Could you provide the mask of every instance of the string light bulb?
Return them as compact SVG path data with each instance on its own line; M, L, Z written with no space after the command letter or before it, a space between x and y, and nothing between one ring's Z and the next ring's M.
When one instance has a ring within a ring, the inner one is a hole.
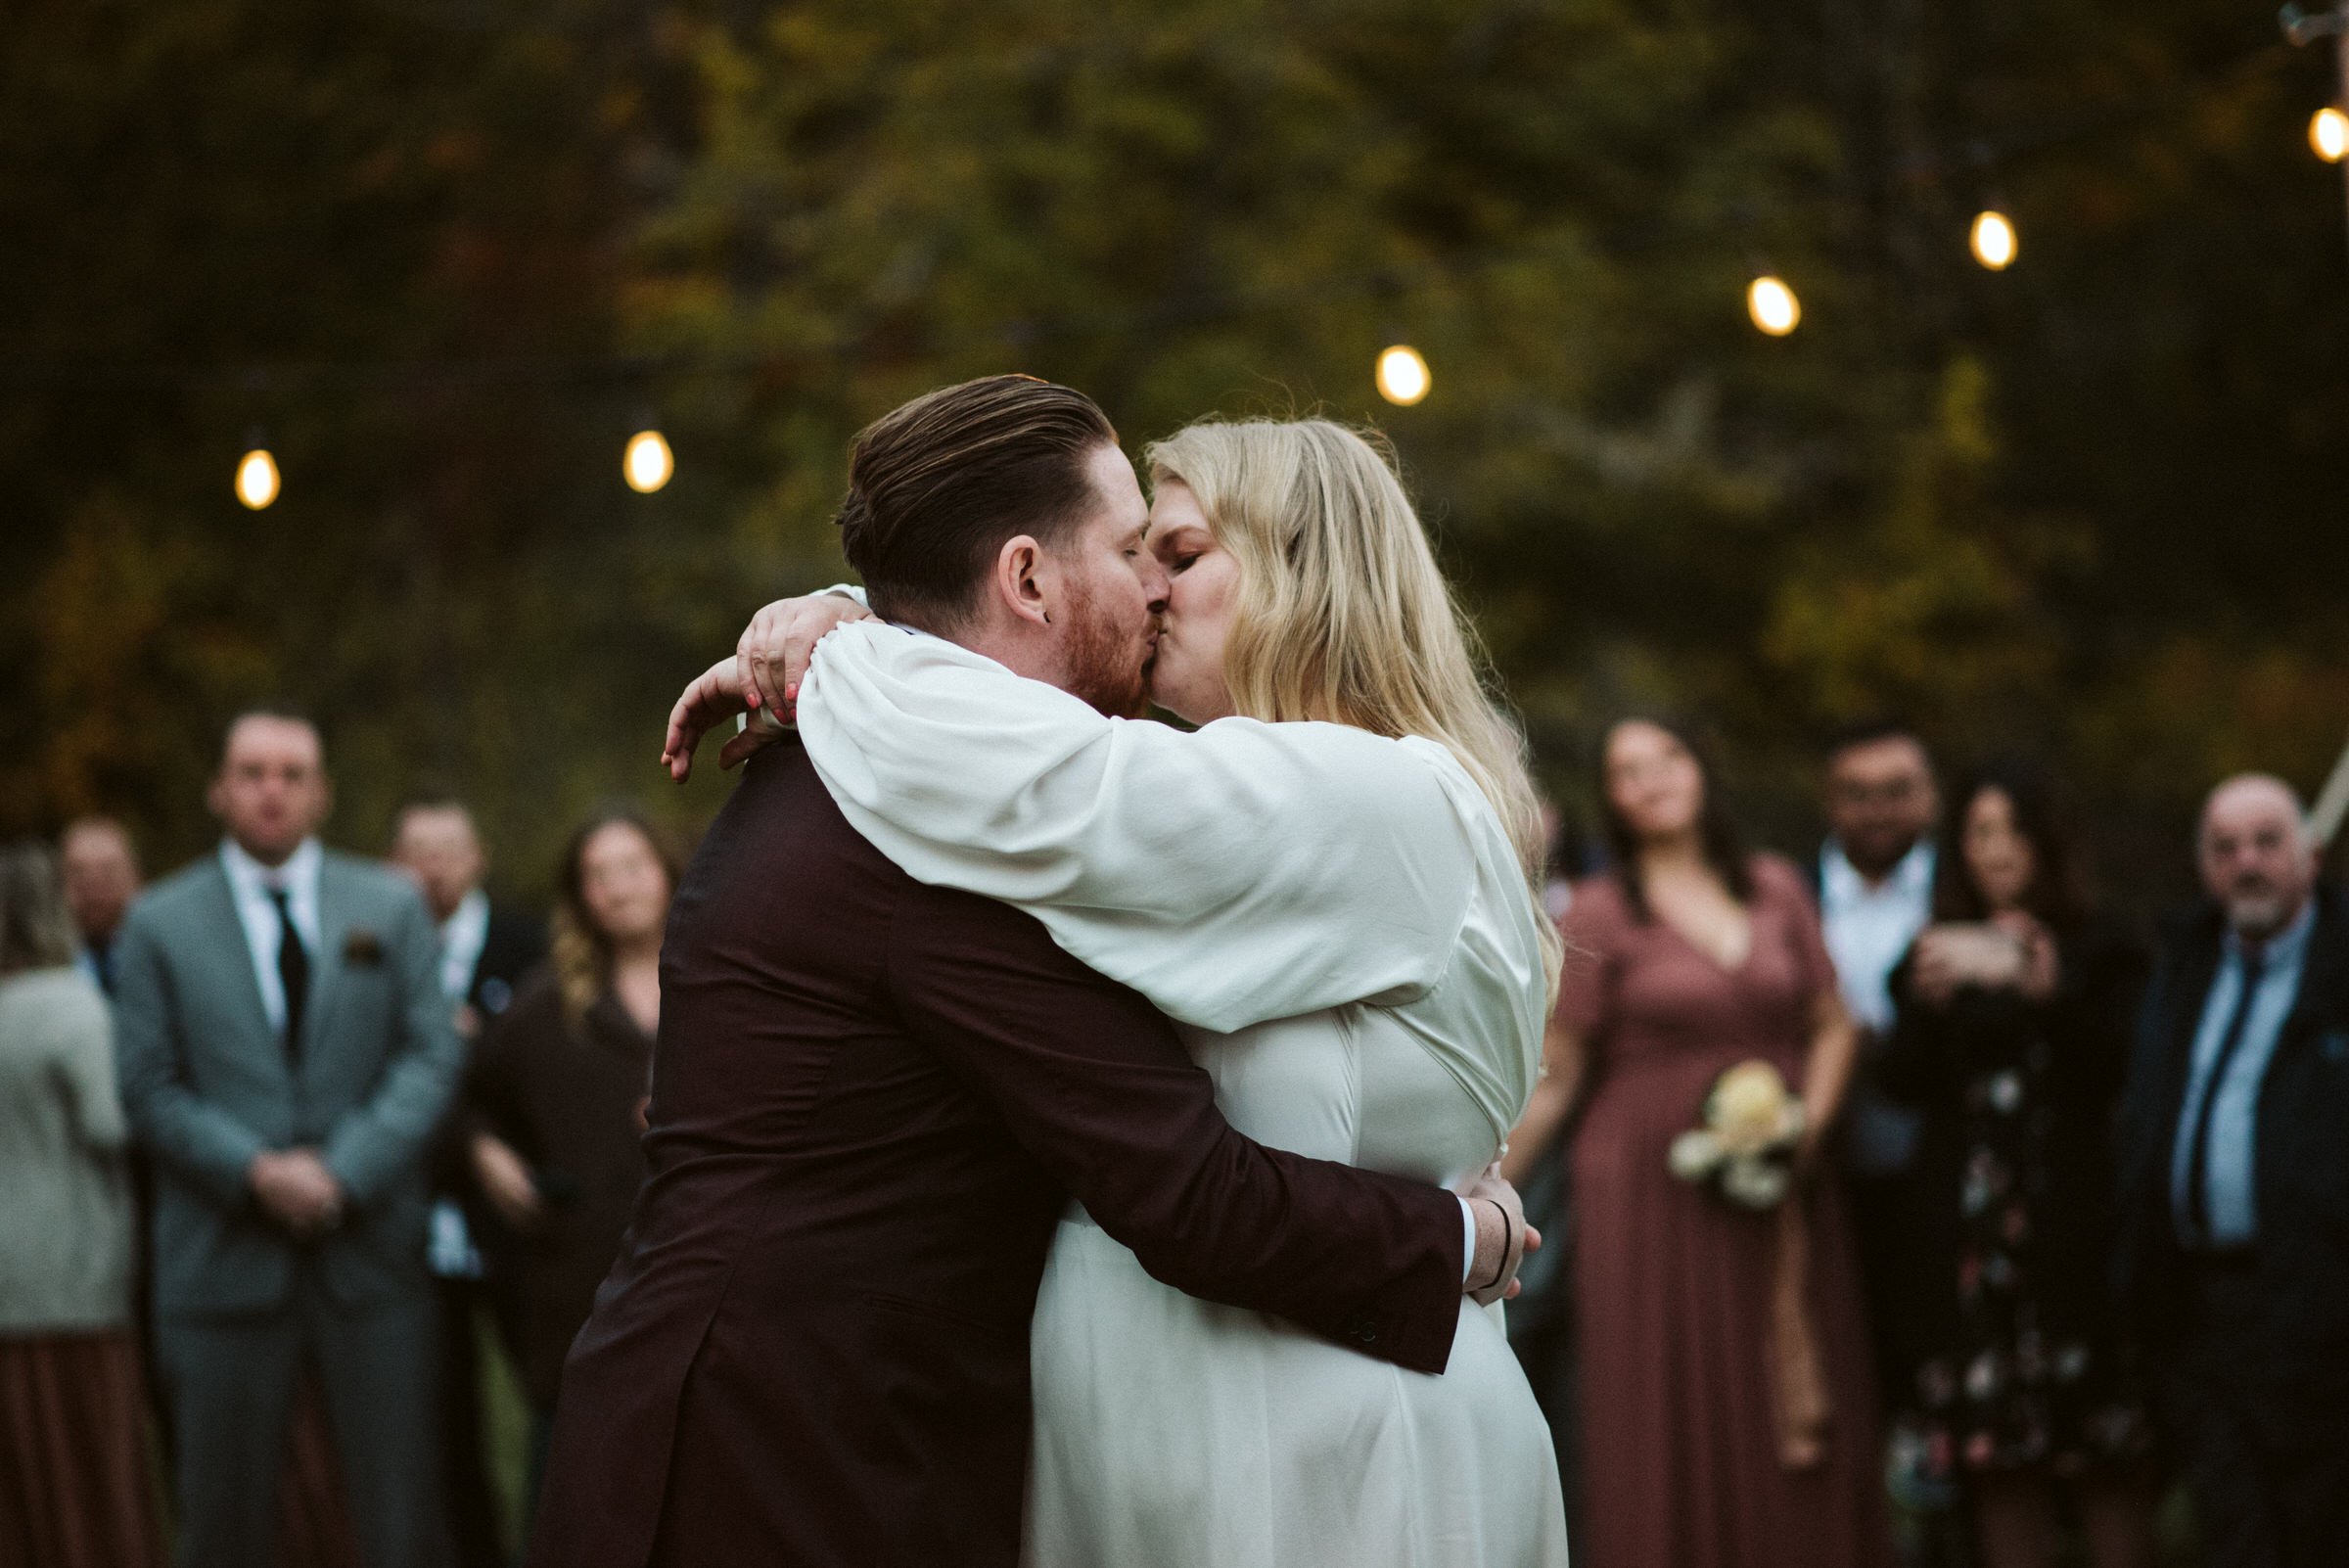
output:
M2308 138L2313 151L2326 162L2340 162L2349 153L2349 115L2337 107L2327 106L2316 111L2309 123Z
M647 428L636 433L627 442L623 458L623 475L630 488L641 494L651 494L663 488L674 474L673 454L664 436L657 429Z
M1799 324L1802 312L1799 300L1785 281L1771 272L1754 277L1747 292L1749 316L1760 331L1773 337L1784 337L1793 332Z
M282 477L272 454L257 437L239 462L235 477L235 489L238 499L249 509L256 512L270 506L279 496Z
M1431 373L1423 356L1413 346L1398 344L1383 349L1376 362L1375 383L1380 395L1394 405L1408 407L1417 404L1427 396L1432 385Z
M1982 210L1974 219L1970 233L1970 247L1973 256L1982 267L1993 271L2003 271L2014 261L2018 253L2018 237L2011 219L2004 213L1995 208Z

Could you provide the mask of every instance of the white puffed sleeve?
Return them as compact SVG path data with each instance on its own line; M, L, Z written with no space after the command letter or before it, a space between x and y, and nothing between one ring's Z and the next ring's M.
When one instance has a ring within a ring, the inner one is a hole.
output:
M1219 1033L1358 1000L1396 1005L1422 996L1445 976L1476 885L1476 856L1456 795L1465 778L1444 748L1420 739L1391 740L1344 725L1223 719L1189 733L1159 722L1106 718L1075 697L940 638L869 621L839 627L820 643L798 702L799 732L824 784L855 829L915 879L1007 901L1036 916L1070 954L1142 993L1169 1015Z

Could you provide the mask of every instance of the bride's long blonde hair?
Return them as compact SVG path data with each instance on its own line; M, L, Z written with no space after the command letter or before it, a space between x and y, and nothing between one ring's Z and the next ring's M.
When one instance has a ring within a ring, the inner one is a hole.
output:
M1535 908L1550 989L1555 992L1560 950L1559 936L1541 904L1548 850L1521 731L1487 692L1482 645L1449 590L1382 437L1326 420L1249 420L1195 423L1146 449L1154 484L1177 482L1191 490L1219 541L1240 565L1238 604L1224 653L1224 677L1236 714L1266 721L1312 719L1344 723L1389 737L1421 736L1446 745L1487 796L1515 848Z

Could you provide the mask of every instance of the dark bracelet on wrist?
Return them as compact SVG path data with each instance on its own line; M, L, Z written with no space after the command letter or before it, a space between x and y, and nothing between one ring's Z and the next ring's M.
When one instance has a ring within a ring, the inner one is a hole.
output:
M1510 1223L1507 1212L1497 1201L1490 1198L1478 1198L1494 1208L1501 1222L1501 1249L1494 1279L1474 1286L1477 1291L1488 1290L1498 1284L1506 1274L1514 1240L1510 1233Z

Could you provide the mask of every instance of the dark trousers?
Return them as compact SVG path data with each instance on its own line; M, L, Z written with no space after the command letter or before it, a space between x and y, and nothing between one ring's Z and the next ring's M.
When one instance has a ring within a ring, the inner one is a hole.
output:
M1893 1173L1846 1173L1845 1188L1854 1245L1859 1260L1870 1336L1871 1366L1877 1378L1881 1407L1892 1412L1911 1407L1919 1397L1912 1376L1925 1352L1916 1332L1934 1291L1945 1283L1930 1275L1930 1261L1918 1243L1919 1222L1926 1201L1915 1175L1902 1171Z
M2186 1291L2186 1328L2168 1359L2163 1404L2192 1501L2205 1568L2336 1568L2349 1558L2349 1409L2337 1396L2338 1378L2329 1368L2279 1369L2262 1328L2268 1295L2254 1267L2191 1265Z
M177 1428L175 1476L180 1527L176 1559L181 1568L267 1568L274 1561L279 1500L299 1375L305 1359L317 1369L363 1558L370 1568L444 1568L448 1557L440 1500L437 1436L436 1312L427 1291L360 1308L338 1308L304 1285L286 1307L265 1313L205 1317L161 1316L156 1337Z
M434 1283L439 1320L439 1346L442 1482L457 1568L501 1568L508 1558L501 1545L499 1523L486 1464L479 1346L478 1314L487 1297L480 1280L437 1276Z

